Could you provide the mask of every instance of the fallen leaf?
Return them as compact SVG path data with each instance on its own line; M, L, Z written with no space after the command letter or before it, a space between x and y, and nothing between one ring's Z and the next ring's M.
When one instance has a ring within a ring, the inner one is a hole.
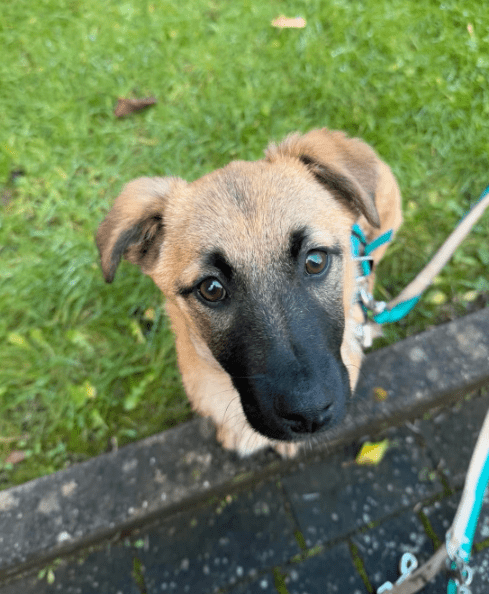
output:
M436 305L441 305L446 302L448 298L447 297L442 291L437 291L433 293L428 297L429 302L430 302Z
M285 17L284 15L281 15L275 19L271 22L272 26L279 28L303 28L306 26L306 22L304 18L300 17L294 18Z
M24 337L21 335L14 332L12 332L7 335L7 341L11 344L24 347L28 347Z
M7 457L5 461L5 464L10 464L14 465L21 462L25 459L25 454L23 451L13 450Z
M375 387L373 391L374 395L374 399L379 402L385 401L387 399L388 395L387 391L384 389L380 387Z
M117 104L115 108L114 113L117 117L121 117L129 115L134 112L140 111L152 105L156 104L156 99L152 97L148 97L150 98L137 99L119 98Z
M462 297L463 301L469 302L473 302L474 301L478 298L479 294L478 292L474 290L475 291L469 291L464 294L463 295Z
M386 439L382 441L375 443L365 442L356 458L356 463L359 465L376 465L380 463L384 455L387 450L390 442Z

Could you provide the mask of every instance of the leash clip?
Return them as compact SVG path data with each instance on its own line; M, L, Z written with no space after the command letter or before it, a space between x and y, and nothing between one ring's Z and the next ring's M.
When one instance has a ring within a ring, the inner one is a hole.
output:
M387 304L383 301L376 301L373 296L368 289L368 276L363 275L356 278L357 286L357 294L360 302L364 307L370 311L372 311L375 316L383 312L386 308Z
M416 569L418 566L418 562L415 556L411 553L407 552L402 555L400 563L400 571L401 575L397 581L393 585L391 581L387 581L377 589L377 594L382 594L385 592L391 591L393 589L394 585L398 585L405 581ZM460 593L463 594L468 594L466 593Z
M360 276L356 278L357 286L356 301L359 302L362 307L364 314L364 323L357 326L356 334L361 342L363 348L371 347L373 342L372 323L366 315L366 310L372 311L374 316L383 312L386 308L386 303L382 301L376 301L368 289L368 276Z
M451 579L456 587L456 594L471 594L471 591L469 587L473 579L473 570L460 555L459 551L455 551L453 547L450 546L451 536L450 532L446 534L446 546L448 558L447 561L447 569Z

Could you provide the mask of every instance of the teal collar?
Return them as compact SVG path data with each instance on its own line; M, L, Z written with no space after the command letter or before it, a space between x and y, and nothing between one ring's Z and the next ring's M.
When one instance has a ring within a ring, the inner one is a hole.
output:
M373 241L369 243L359 225L355 224L352 228L351 241L351 246L353 258L358 261L360 261L363 276L367 276L372 272L373 264L373 260L369 257L372 252L379 247L391 241L393 234L393 229L390 230L378 237Z
M379 247L391 241L393 234L392 229L381 235L371 242L368 242L363 231L358 224L352 226L351 239L351 246L352 256L355 261L359 262L361 274L357 278L357 299L366 315L369 310L373 312L373 321L379 324L394 322L402 319L405 315L411 311L419 300L420 295L399 304L389 310L384 302L378 302L374 300L372 295L368 292L366 280L373 270L373 260L370 255Z

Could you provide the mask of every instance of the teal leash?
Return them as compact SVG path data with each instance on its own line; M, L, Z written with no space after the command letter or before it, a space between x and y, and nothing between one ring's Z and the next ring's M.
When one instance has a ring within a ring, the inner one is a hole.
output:
M460 503L451 528L447 534L446 545L448 556L451 561L450 568L458 573L458 577L451 577L448 584L447 594L470 594L469 586L472 580L472 571L468 565L470 560L474 537L483 502L486 489L489 484L489 412L487 412L469 467Z
M404 553L401 560L400 569L401 576L396 583L386 582L377 590L377 594L414 594L420 590L444 568L451 574L447 585L447 594L471 594L470 586L473 576L469 563L475 533L486 489L489 484L489 411L488 411L477 440L469 466L460 502L451 527L446 535L446 541L424 565L419 568L417 560L411 553Z
M462 219L428 264L406 288L397 297L388 303L381 301L376 301L368 290L368 277L373 269L373 261L371 255L377 248L391 241L394 233L391 229L369 243L360 227L357 223L352 227L351 240L351 250L353 259L358 262L361 274L357 278L358 298L365 315L364 332L367 328L369 319L378 325L398 321L407 315L419 301L423 293L431 284L433 280L474 225L489 205L489 187L488 185L478 200L471 209ZM371 342L368 337L364 335L364 346L370 346ZM371 312L370 318L367 320L367 312Z
M370 256L377 248L390 242L393 236L393 229L388 231L369 243L359 225L355 224L352 228L351 244L353 259L359 262L362 274L357 280L361 284L363 279L367 279L373 269L372 260ZM396 322L403 318L413 309L420 299L421 295L416 296L396 305L392 308L388 308L386 302L375 301L369 292L363 286L360 290L360 301L365 313L369 310L373 312L372 318L375 323L380 324Z
M461 500L451 528L447 533L444 551L440 549L423 567L417 569L417 561L412 554L405 554L401 561L401 576L396 583L386 582L377 590L377 594L390 591L394 594L410 594L419 591L448 561L448 568L454 574L448 580L447 594L470 594L469 588L473 574L469 566L470 557L475 533L486 489L489 484L489 412L488 412L476 444L469 467ZM361 334L364 346L370 346L371 340L367 330L371 322L367 315L370 311L373 323L380 324L398 321L410 312L418 302L424 292L489 205L489 187L488 185L476 203L460 222L422 272L401 292L399 296L388 303L375 301L368 289L368 278L373 270L373 261L371 255L377 248L391 241L394 232L390 230L369 243L361 228L356 224L352 227L351 242L352 258L359 263L360 274L357 278L358 300L364 312L365 320Z

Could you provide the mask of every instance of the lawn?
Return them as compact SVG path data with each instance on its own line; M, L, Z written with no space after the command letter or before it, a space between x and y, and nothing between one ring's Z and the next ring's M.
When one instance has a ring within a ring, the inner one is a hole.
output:
M489 12L481 9L480 0L413 2L406 0L311 0L259 2L220 0L145 1L41 0L35 4L19 0L2 4L0 38L0 489L59 469L74 462L173 426L191 415L181 387L170 330L157 289L131 265L123 262L113 286L104 285L93 239L96 228L123 184L137 175L175 175L191 180L233 159L260 159L269 140L278 140L290 132L326 126L360 136L373 145L396 173L404 196L405 223L379 270L378 298L394 296L413 278L489 182ZM489 216L487 212L412 314L387 330L380 347L488 303ZM151 97L158 101L153 107L125 118L116 118L113 112L118 97ZM281 14L306 18L304 29L276 29L270 21Z

